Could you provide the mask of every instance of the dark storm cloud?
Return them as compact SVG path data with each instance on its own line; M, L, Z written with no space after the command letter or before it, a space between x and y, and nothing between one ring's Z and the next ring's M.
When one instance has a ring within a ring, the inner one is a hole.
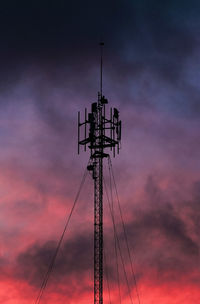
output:
M195 197L196 190L193 190L192 200L187 202L180 202L176 201L176 204L172 203L163 191L159 187L154 178L152 176L148 178L146 186L146 200L145 205L146 207L143 211L138 208L133 211L133 221L126 224L126 229L131 246L133 249L133 256L140 260L140 263L144 264L147 272L155 274L155 278L159 278L161 284L168 280L175 281L179 278L183 278L187 272L188 278L196 271L196 266L199 262L199 249L200 243L197 230L199 224L197 218L199 219L199 202ZM138 277L145 276L140 267L138 271ZM121 240L124 237L120 236ZM185 209L187 212L185 215Z
M55 88L68 88L60 93L66 96L66 104L75 98L69 91L79 92L82 98L91 98L98 89L97 81L91 85L93 78L99 76L91 70L98 65L98 45L101 35L105 42L105 60L107 79L105 86L106 91L112 90L111 96L118 97L125 102L140 106L169 108L171 112L190 117L199 115L199 88L193 85L189 85L185 77L185 65L188 60L192 60L194 53L198 52L199 4L195 1L176 3L169 1L162 3L158 1L103 1L99 2L89 1L68 2L64 1L32 1L27 4L26 2L6 1L1 6L1 64L0 81L1 91L11 91L13 85L28 78L32 78L34 85L32 92L45 118L60 131L66 127L61 115L52 104L50 96ZM34 79L34 75L40 75L39 84Z
M58 254L53 270L50 281L54 284L62 281L63 277L65 278L65 282L71 283L73 280L78 281L82 280L82 284L84 284L84 278L90 276L92 281L93 275L93 234L81 235L75 235L72 239L65 242L62 246ZM48 268L56 249L56 245L57 245L55 241L49 241L45 243L40 245L36 244L32 246L18 256L16 260L15 275L18 279L27 280L31 285L40 286ZM116 281L115 272L115 266L112 261L110 265L108 264L106 269L109 273L110 279ZM109 250L106 252L109 254Z
M73 2L59 1L31 1L27 3L24 1L20 2L11 1L5 2L1 5L1 21L4 26L1 30L5 49L9 51L9 47L14 46L18 56L20 56L19 52L23 51L23 55L30 54L37 57L38 54L48 56L51 54L51 57L58 52L63 56L67 49L67 55L75 51L77 47L82 45L82 52L85 53L85 50L93 44L91 40L99 40L101 34L101 30L106 33L105 29L108 29L111 35L111 28L119 28L119 19L124 22L128 13L127 7L119 1L102 2L84 1ZM60 62L57 57L56 61Z
M199 198L199 182L195 183L193 191L193 199L189 202L183 202L177 210L171 202L166 201L165 196L152 176L148 178L145 191L146 195L147 204L146 208L142 211L136 208L132 209L133 219L129 223L125 223L125 227L131 247L131 252L135 264L135 257L138 263L134 267L136 276L138 280L149 276L155 280L159 280L160 284L170 281L183 280L186 275L188 283L192 279L193 273L195 273L199 258L199 241L194 237L194 233L198 236L197 226L199 222L195 220L195 215L200 214L199 207L199 201L195 200L197 195ZM76 234L72 239L66 241L63 245L58 255L52 275L52 282L61 280L64 276L66 281L82 276L83 278L91 272L93 268L93 238L91 234ZM55 251L56 245L55 241L50 241L43 244L36 244L19 255L16 260L17 264L15 272L18 278L27 279L29 283L37 286L40 285L48 266ZM112 234L105 235L105 241L107 265L107 271L112 282L117 282L115 260L113 254L112 241ZM126 267L129 263L124 242L124 236L121 225L117 225L117 229L123 255L126 260ZM188 218L183 217L185 207L188 213ZM194 219L195 227L187 227ZM145 273L143 271L140 265L144 265ZM118 255L119 261L119 265L122 265ZM176 201L176 207L180 204Z
M97 43L102 35L107 41L109 47L113 51L110 57L115 58L127 43L143 55L151 58L153 49L171 58L175 55L184 58L192 52L194 45L194 36L190 33L187 25L180 20L194 17L194 23L196 17L193 12L199 8L190 2L190 12L187 6L182 5L186 2L182 1L180 6L175 4L171 1L161 5L159 1L144 1L140 3L137 1L103 1L99 2L89 1L68 2L64 1L33 1L27 2L6 1L1 6L1 36L3 47L0 52L5 52L7 56L12 55L9 59L19 61L19 58L24 58L31 55L37 63L38 56L42 56L44 62L50 58L51 64L63 62L63 57L69 64L71 61L78 62L84 57L84 63L90 64L92 58L96 57L94 51L96 49L95 40ZM159 62L155 61L154 65L159 67ZM25 61L21 61L22 66ZM118 44L119 47L115 49Z
M64 276L70 283L70 280L84 276L87 272L92 270L93 264L92 254L93 246L93 239L91 234L86 236L82 235L77 235L72 239L65 242L60 250L56 260L52 277L52 281L59 280ZM42 245L38 245L36 244L18 256L17 261L16 274L19 278L28 280L31 284L36 285L40 285L55 252L56 246L57 245L55 241L49 241Z

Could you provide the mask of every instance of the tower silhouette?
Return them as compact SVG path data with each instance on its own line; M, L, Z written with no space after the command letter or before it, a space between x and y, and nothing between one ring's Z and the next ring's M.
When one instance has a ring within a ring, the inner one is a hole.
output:
M119 119L119 111L115 108L110 108L109 114L107 111L107 107L108 101L102 93L103 87L103 73L103 48L104 44L102 41L100 44L100 90L98 94L97 102L91 103L91 110L87 115L87 109L85 109L85 115L83 123L81 121L80 112L78 112L78 154L80 151L80 147L83 146L85 152L87 147L90 149L90 157L89 164L87 168L92 174L92 176L94 183L94 304L103 304L103 162L104 158L109 157L108 151L109 149L115 158L116 152L119 153L121 140L121 122Z

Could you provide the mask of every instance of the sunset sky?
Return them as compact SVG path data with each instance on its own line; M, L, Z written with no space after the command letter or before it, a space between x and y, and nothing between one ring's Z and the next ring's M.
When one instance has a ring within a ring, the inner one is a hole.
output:
M122 148L119 155L112 162L129 242L141 304L198 304L200 297L200 90L200 4L199 0L165 1L158 0L46 1L20 1L8 0L0 2L0 270L0 304L34 304L44 277L71 208L89 158L89 152L77 155L77 113L96 101L99 88L99 43L102 38L105 43L103 91L111 106L119 109L122 122ZM88 175L66 234L53 271L40 304L84 304L93 303L93 181ZM119 304L117 281L113 253L113 238L112 223L107 202L105 197L105 246L111 294L111 303ZM138 304L134 282L130 274L130 265L124 242L123 232L119 220L117 226L131 288L134 304ZM120 269L122 304L131 304L122 270ZM108 290L105 280L104 304L109 304ZM109 177L105 160L105 180Z

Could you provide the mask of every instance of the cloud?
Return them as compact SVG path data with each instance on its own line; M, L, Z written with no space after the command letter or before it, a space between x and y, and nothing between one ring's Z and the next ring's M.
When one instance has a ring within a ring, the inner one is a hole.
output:
M139 205L134 207L132 211L133 217L132 221L126 223L126 229L134 255L137 261L136 267L138 272L138 277L145 280L150 277L161 284L174 281L181 280L189 282L193 282L193 275L196 275L196 268L199 258L199 250L200 242L194 235L196 231L195 225L190 226L190 223L194 223L195 215L195 210L199 203L194 198L188 202L172 201L160 187L155 177L149 175L145 189L145 209L143 204L143 209L140 209ZM144 271L137 265L145 265ZM189 216L185 217L185 208ZM200 279L200 273L198 273L198 282ZM194 190L192 195L194 196Z
M60 281L64 277L69 282L73 280L80 280L80 277L88 275L88 272L91 272L93 265L93 256L92 252L93 246L93 240L92 235L76 235L74 238L64 242L64 243L57 257L53 271L52 277L51 281L55 283ZM55 241L48 241L41 245L37 244L32 245L32 246L18 256L16 262L16 272L17 278L26 279L31 285L40 286L47 270L51 260L55 252L57 244Z
M196 267L199 257L199 243L193 235L196 228L195 226L191 232L190 222L193 218L197 204L196 200L192 200L187 206L189 213L189 218L184 218L184 209L186 205L179 202L174 206L172 202L166 200L166 197L153 176L148 177L145 189L145 203L146 207L142 209L135 205L129 211L132 215L131 221L125 222L125 226L134 263L135 273L139 284L151 278L152 282L162 284L179 280L193 284L194 276L199 282L200 276L197 271ZM52 284L55 282L62 282L63 278L69 282L81 277L85 278L92 274L93 268L93 237L90 231L82 233L77 232L72 238L64 242L56 261L51 280ZM56 241L49 241L44 243L36 243L17 256L16 263L16 274L18 278L25 279L33 286L40 286L56 247ZM116 262L113 255L114 253L112 230L106 230L105 241L107 261L107 269L109 277L113 284L117 283L116 270ZM124 236L122 226L118 222L117 229L123 255L128 273L130 273L130 263L127 257L127 250L124 241ZM121 263L118 255L119 268ZM134 283L131 278L132 285L134 289ZM196 183L193 188L198 188ZM196 195L196 190L192 193ZM122 285L124 284L122 275Z

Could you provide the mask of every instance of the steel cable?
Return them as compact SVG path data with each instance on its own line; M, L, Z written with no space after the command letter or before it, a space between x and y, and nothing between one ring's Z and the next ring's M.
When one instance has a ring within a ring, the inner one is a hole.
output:
M120 304L121 304L121 291L120 287L119 272L118 258L117 247L117 243L115 235L115 232L113 228L114 240L114 246L116 261L116 266L117 278L118 286L119 300ZM113 218L115 222L114 207L113 193L112 188L112 177L110 173L110 170L109 172L109 176L110 188L111 202L113 217Z
M126 271L125 266L124 260L123 257L121 250L119 239L117 234L115 222L114 217L112 211L111 205L108 194L107 187L105 182L104 180L105 189L108 202L109 206L109 208L112 220L114 232L114 235L116 239L116 243L117 243L120 255L120 257L122 265L125 278L129 294L130 299L132 304L133 304L133 303L130 287Z
M130 251L130 247L128 241L127 235L123 218L122 211L121 207L118 193L116 183L114 174L112 166L112 163L110 157L108 159L109 167L109 171L111 172L115 189L118 205L119 211L124 233L126 245L127 247L128 254L131 267L131 270L135 285L137 297L138 299L138 303L141 304L139 293L137 285L137 282L135 274L133 267L133 264Z
M104 247L104 254L105 268L106 279L108 291L109 299L109 303L111 304L110 288L108 273L107 260L105 250L105 245Z
M44 278L41 286L37 297L35 302L33 303L38 304L39 304L41 300L45 289L48 281L53 269L55 262L57 256L63 240L64 236L69 224L71 218L77 202L81 192L83 186L87 175L87 168L86 168L82 179L77 193L71 209L70 213L68 217L62 233L60 238L57 244L54 254L50 263L47 271Z

